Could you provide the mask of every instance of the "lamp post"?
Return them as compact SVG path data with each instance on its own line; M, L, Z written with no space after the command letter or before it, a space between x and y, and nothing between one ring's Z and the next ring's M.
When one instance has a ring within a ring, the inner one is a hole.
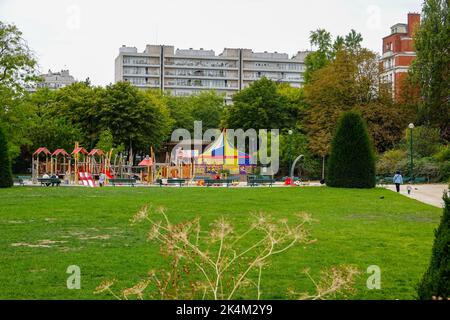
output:
M414 181L413 172L414 165L413 158L413 130L415 127L415 126L412 122L410 125L409 123L410 135L410 175L411 183L415 182Z
M291 172L292 162L292 140L293 130L289 130L288 133L290 137L289 155L289 168L288 172L290 173Z

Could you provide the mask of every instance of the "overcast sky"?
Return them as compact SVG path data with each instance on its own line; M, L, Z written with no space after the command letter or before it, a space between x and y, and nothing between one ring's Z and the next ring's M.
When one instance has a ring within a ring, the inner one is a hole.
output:
M40 69L45 72L49 69L56 71L66 67L79 81L89 77L94 85L105 85L114 81L114 60L121 45L135 46L142 52L146 44L160 44L173 45L177 48L195 48L214 49L218 55L225 47L251 48L255 51L275 51L293 54L300 50L310 49L308 36L311 30L322 28L329 30L334 36L346 34L352 28L363 34L364 46L378 52L381 50L381 38L389 34L390 26L399 22L406 22L407 12L420 12L422 0L158 0L128 0L124 1L110 0L0 0L0 21L17 24L24 33L24 37L37 56Z

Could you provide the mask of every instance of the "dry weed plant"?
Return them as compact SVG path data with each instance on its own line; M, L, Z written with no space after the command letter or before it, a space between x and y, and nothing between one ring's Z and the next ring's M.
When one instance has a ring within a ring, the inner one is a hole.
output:
M170 261L168 268L163 270L151 270L143 280L132 287L124 290L119 294L114 293L111 288L116 280L103 281L93 293L107 292L118 299L127 299L131 296L140 299L146 298L167 300L196 299L231 300L237 296L249 293L259 300L262 294L261 286L263 270L268 264L271 257L281 254L298 244L306 245L315 242L310 236L308 226L314 221L308 213L295 214L296 224L290 224L287 219L276 220L269 215L262 213L252 214L252 223L245 232L239 233L235 230L234 226L222 217L213 223L209 232L202 231L199 218L190 221L174 224L170 221L165 209L161 207L155 209L146 205L129 220L133 224L145 222L151 224L147 237L149 241L159 243L160 253ZM316 294L301 294L299 299L323 299L336 293L351 290L356 269L352 267L341 267L325 272L322 280L317 285L306 270L306 273L316 286ZM296 294L291 290L290 294Z

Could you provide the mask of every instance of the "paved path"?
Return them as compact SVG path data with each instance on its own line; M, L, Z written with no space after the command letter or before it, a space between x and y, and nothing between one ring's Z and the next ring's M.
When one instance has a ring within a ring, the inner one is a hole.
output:
M407 185L402 185L400 193L405 196L415 199L424 203L432 205L437 207L442 208L444 204L442 197L445 190L448 190L448 184L430 184L428 185L413 185L413 189L411 195L407 195ZM387 185L386 188L395 192L395 185Z

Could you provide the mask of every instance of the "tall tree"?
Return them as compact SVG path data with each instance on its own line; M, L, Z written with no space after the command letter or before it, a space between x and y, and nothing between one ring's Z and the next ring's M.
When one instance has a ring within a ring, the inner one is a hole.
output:
M414 38L417 57L413 63L412 72L413 78L420 88L422 97L419 110L420 119L424 124L428 124L436 127L441 130L441 136L450 142L450 96L449 92L450 80L450 19L449 4L448 0L425 0L422 9L422 20L420 28L417 31Z
M337 36L333 43L331 33L323 29L319 29L310 33L310 43L316 50L310 53L305 60L306 69L304 73L304 77L305 83L309 83L312 79L312 75L317 71L325 67L336 58L336 54L344 49L353 52L360 50L363 39L361 34L352 29L350 33L344 37L342 36Z
M77 127L80 128L82 135L82 143L89 148L93 148L99 137L99 133L104 129L101 122L101 109L103 93L105 89L100 87L93 87L87 82L78 82L56 91L54 100L55 102L50 113L50 116L56 116L66 118L68 122Z
M288 96L280 94L276 83L264 77L260 80L256 81L240 92L234 95L233 100L234 104L228 108L224 118L224 126L236 129L241 128L245 130L250 129L274 129L293 128L297 120L298 111L289 101Z
M0 21L0 86L4 86L12 88L16 90L21 90L26 83L33 80L36 80L35 72L36 62L26 42L22 37L22 32L14 25L4 23Z
M145 151L149 150L150 146L160 147L167 138L172 124L168 110L161 96L151 91L144 92L127 82L120 82L108 86L103 93L102 103L100 112L101 116L101 124L103 128L109 128L113 135L115 145L123 144L128 150L139 151Z
M363 119L357 112L345 112L339 122L338 127L332 143L327 176L327 185L332 187L355 188L375 188L375 159L372 145Z
M224 97L218 94L214 91L204 91L199 94L188 97L190 101L191 109L191 113L194 121L202 121L204 130L211 129L220 128L220 122L224 108Z
M402 110L393 104L391 97L380 83L380 72L377 54L363 48L355 52L347 49L342 50L336 53L336 58L328 65L314 74L312 80L305 87L306 99L310 106L306 113L305 125L309 138L311 150L317 155L323 157L328 155L331 138L336 127L337 121L342 112L352 109L358 109L369 124L370 133L379 151L384 151L401 139L403 129L407 123L408 119L402 116Z
M0 188L5 188L12 187L13 185L13 181L11 169L11 165L10 158L7 151L7 144L6 137L1 126L0 127Z

